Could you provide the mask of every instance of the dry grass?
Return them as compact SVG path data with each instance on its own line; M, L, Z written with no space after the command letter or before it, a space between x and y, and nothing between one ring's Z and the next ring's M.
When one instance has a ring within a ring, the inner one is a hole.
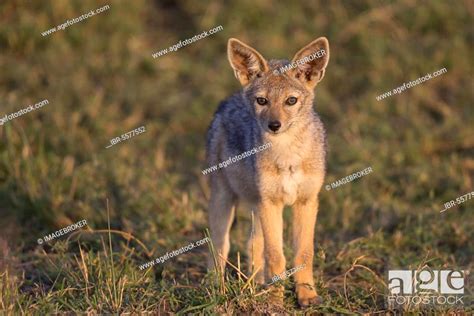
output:
M440 214L444 203L474 190L474 126L472 76L473 5L471 1L445 2L384 1L372 0L274 4L268 0L224 3L187 1L113 2L108 11L43 38L41 32L101 5L92 0L34 2L2 1L0 5L0 117L47 98L49 105L0 126L0 309L7 314L89 313L94 314L151 312L156 313L303 313L297 307L291 279L284 282L285 296L284 307L269 303L267 289L256 286L248 272L244 248L251 226L250 212L240 209L233 230L229 269L225 275L206 274L205 261L209 250L202 246L144 271L138 270L141 264L203 237L206 228L207 180L200 172L204 167L205 132L219 101L239 88L225 56L227 38L236 37L256 47L267 57L289 57L317 36L328 36L331 47L331 59L326 76L316 92L316 107L329 132L328 184L371 165L373 173L339 188L321 192L314 265L316 286L325 303L303 312L340 314L385 313L387 272L391 269L416 269L421 267L472 270L474 266L473 199ZM446 66L448 73L379 102L375 97L406 82ZM152 53L220 24L225 30L154 60ZM82 219L87 219L87 229L39 246L35 240ZM105 150L111 139L144 124L148 132ZM465 314L469 314L474 282L466 282ZM291 237L291 225L285 223L285 238ZM455 309L439 307L437 313L452 313ZM290 257L293 251L288 245L284 252Z

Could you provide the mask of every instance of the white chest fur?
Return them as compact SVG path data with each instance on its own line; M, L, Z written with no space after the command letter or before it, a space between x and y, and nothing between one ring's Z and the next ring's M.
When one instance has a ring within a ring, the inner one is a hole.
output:
M301 167L297 166L290 166L287 170L281 171L281 175L280 179L281 183L281 189L283 197L284 203L288 205L292 205L296 201L298 193L298 190L304 179L304 175L301 169Z
M274 163L276 166L278 171L277 182L277 192L282 195L282 199L286 205L292 205L296 200L298 196L298 191L304 180L304 174L302 168L302 150L288 143L282 142L273 145L272 148L274 151Z

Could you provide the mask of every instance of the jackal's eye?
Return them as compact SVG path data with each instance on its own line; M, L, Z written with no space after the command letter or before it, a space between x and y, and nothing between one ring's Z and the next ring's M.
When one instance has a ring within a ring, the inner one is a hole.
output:
M292 105L296 104L297 100L297 98L295 97L290 97L286 100L286 104L291 105Z
M268 102L269 101L265 98L261 97L257 97L256 100L259 105L266 105Z

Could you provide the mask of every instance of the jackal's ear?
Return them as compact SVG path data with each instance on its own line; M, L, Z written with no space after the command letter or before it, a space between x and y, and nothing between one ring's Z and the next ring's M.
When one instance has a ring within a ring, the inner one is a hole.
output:
M301 81L309 88L314 88L324 77L326 67L328 63L330 54L329 49L329 44L327 38L323 37L320 37L309 44L296 53L291 63L297 66L291 72L297 79Z
M256 50L240 41L231 37L228 42L227 52L229 61L236 77L240 82L244 86L262 73L269 70L266 60Z

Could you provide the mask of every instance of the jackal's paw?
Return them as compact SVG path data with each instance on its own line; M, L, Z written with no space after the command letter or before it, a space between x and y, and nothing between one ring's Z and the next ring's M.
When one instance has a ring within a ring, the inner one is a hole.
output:
M296 288L296 293L299 305L303 308L307 307L311 305L316 305L321 304L323 300L322 299L311 286L303 284L299 284Z
M269 297L269 301L274 304L281 305L283 305L284 299L284 287L280 285L270 285Z
M263 275L259 275L257 274L255 278L255 283L258 285L263 285L265 284L265 280Z

